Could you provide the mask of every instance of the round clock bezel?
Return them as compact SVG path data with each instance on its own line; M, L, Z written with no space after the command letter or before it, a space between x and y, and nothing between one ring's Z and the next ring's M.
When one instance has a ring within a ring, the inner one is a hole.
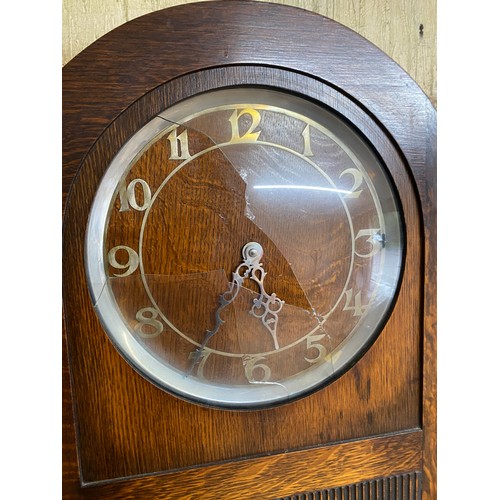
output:
M328 110L332 114L339 116L353 130L364 145L368 147L377 158L380 164L385 171L388 182L391 186L394 199L400 215L401 239L401 254L400 271L392 300L377 325L372 332L356 351L356 355L349 358L336 370L327 374L320 373L311 386L292 395L283 394L281 389L270 388L269 396L262 397L258 400L241 398L237 401L226 399L224 388L211 398L196 397L176 388L176 384L159 378L154 375L161 368L161 364L158 360L152 361L151 356L144 352L144 356L137 357L137 352L132 359L122 340L117 341L116 335L108 330L120 331L121 326L118 321L111 326L106 327L108 335L124 358L144 377L162 389L184 399L204 405L225 409L256 409L279 405L294 401L312 393L328 385L339 378L356 363L358 362L380 334L396 302L403 275L406 249L405 239L404 216L396 187L391 175L382 157L356 126L344 115L337 109L333 109L324 102L317 102L309 96L286 88L244 84L236 86L241 87L264 88L298 95L312 104ZM133 152L127 151L126 143L115 157L121 162L120 155L128 156L138 154L149 140L150 134L144 135L144 127L134 134L136 144L132 145ZM106 300L106 287L102 283L93 287L94 305L98 294L99 301ZM218 87L194 94L179 100L177 104L191 97L215 90L235 88L236 84L225 87ZM88 248L93 248L100 238L91 232L87 237ZM96 293L95 290L103 290L104 295ZM108 189L117 189L111 185ZM95 254L90 259L95 260ZM94 278L89 276L90 282ZM145 370L145 366L151 367ZM200 389L205 385L201 384ZM184 378L182 374L180 380Z

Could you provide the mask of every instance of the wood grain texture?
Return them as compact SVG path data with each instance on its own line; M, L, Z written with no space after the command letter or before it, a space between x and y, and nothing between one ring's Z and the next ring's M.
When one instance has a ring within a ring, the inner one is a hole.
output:
M317 490L330 487L333 479L335 485L343 486L362 481L420 470L422 457L420 453L422 434L420 430L387 436L381 436L363 440L289 453L279 456L240 461L163 475L150 476L81 488L74 484L65 486L64 499L91 499L106 498L133 499L152 498L164 500L184 499L231 500L270 499L292 495L299 491Z
M426 149L426 163L434 166L429 169L427 176L427 192L422 200L424 227L424 259L426 263L426 276L424 292L423 346L423 351L422 410L422 427L424 431L424 471L423 492L424 498L437 498L437 423L437 298L436 294L437 272L437 224L436 220L437 180L436 160L437 156L437 145L435 140L437 132L435 119L429 125L429 139Z
M386 53L405 69L417 82L435 105L437 101L437 67L436 44L437 25L436 0L298 0L268 0L276 3L305 9L338 21L368 39ZM196 0L119 0L115 2L103 2L99 0L63 0L63 65L100 37L118 26L137 17L165 8L191 2Z
M376 49L355 38L349 30L323 23L317 16L300 16L305 35L294 47L275 38L277 24L288 30L296 11L283 13L267 6L259 20L262 52L254 55L252 48L255 41L248 29L255 5L248 2L219 2L211 5L210 13L170 25L169 16L147 17L110 34L70 62L64 69L64 201L73 183L65 214L65 302L69 340L76 414L92 415L91 422L78 422L78 440L87 442L87 456L80 456L94 480L138 471L149 472L180 466L185 448L175 432L169 439L174 448L162 449L168 414L177 418L181 415L199 415L191 422L214 442L215 421L207 409L195 410L159 391L133 373L112 347L99 326L85 291L82 257L82 240L92 194L106 165L126 139L171 99L180 99L187 88L197 92L214 80L197 77L199 69L222 64L231 65L216 71L221 79L242 78L241 64L280 64L293 69L287 74L308 73L342 90L330 98L351 103L352 120L368 111L375 126L369 139L379 145L390 138L397 146L385 161L406 161L409 170L396 168L397 183L407 194L405 210L412 221L421 217L424 225L412 224L409 279L421 284L422 270L430 268L424 290L419 286L401 295L400 310L413 333L404 341L399 357L389 360L393 347L399 344L397 317L362 361L336 389L321 392L279 416L279 412L257 415L264 434L249 443L230 437L232 444L221 447L227 458L259 454L258 447L263 439L283 439L270 458L276 464L275 476L256 477L265 490L288 466L282 445L290 436L283 432L277 437L264 429L277 429L278 416L295 419L295 429L306 429L306 440L292 446L309 446L312 441L324 442L358 436L363 432L380 433L424 425L424 498L435 498L435 306L435 215L434 168L435 114L432 106L414 83ZM69 495L78 490L78 470L71 414L73 401L65 378L65 488ZM157 491L166 491L165 475L106 486L101 496L124 498L125 489L136 497L153 482ZM303 416L317 415L317 408L333 408L339 400L346 410L353 398L366 410L336 415L343 425L332 426L327 414L320 413L312 428ZM191 84L166 92L164 82L191 71ZM187 457L191 464L222 459L197 447ZM313 46L318 37L327 45L331 44L338 49L327 56L320 46L303 59L301 48ZM211 466L180 473L186 482L191 477L214 479ZM261 80L266 74L276 84L277 72L251 66L246 78ZM224 428L248 429L247 417L222 417ZM222 26L225 37L213 36L200 28L209 20ZM208 54L200 45L186 50L184 39L209 42ZM133 432L145 424L152 426L146 439L136 439ZM280 496L325 486L318 483L275 494ZM150 415L145 421L129 409L141 407ZM422 438L412 444L420 461ZM83 494L101 495L98 489L87 488ZM359 51L360 59L353 65L352 50ZM181 62L170 55L187 51ZM92 455L92 441L99 443L99 451ZM188 34L181 42L178 38L178 29ZM301 84L297 76L288 79L288 83ZM374 450L370 448L363 459L369 461ZM405 381L397 381L402 367ZM376 392L385 396L378 400L372 395ZM323 397L332 398L325 407ZM242 15L234 19L235 8ZM314 97L315 87L307 87ZM423 390L425 403L419 402ZM418 464L405 471L419 469ZM169 56L164 62L158 55ZM414 199L418 191L420 204ZM144 445L146 453L138 455ZM158 411L164 416L158 422Z

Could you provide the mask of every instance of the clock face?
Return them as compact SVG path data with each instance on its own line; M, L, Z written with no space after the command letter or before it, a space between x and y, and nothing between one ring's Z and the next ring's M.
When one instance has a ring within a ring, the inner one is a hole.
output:
M118 350L138 372L159 387L190 401L223 408L244 409L273 406L301 397L338 378L360 358L380 333L394 302L402 270L404 247L403 224L398 202L384 166L357 131L336 114L298 96L268 89L233 88L197 95L168 108L140 129L116 155L103 177L92 206L86 236L86 271L93 303L104 329Z

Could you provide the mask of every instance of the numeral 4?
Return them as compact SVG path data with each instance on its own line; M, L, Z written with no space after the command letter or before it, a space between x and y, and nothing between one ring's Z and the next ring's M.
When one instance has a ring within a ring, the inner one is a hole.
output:
M343 311L354 311L353 316L357 317L362 316L364 312L368 307L368 305L362 305L361 292L358 292L354 297L354 306L352 303L353 290L350 289L345 291L346 298L346 302Z

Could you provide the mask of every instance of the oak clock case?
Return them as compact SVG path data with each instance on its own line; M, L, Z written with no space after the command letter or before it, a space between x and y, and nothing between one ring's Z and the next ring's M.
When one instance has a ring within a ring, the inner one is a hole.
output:
M304 396L343 374L363 354L382 328L396 294L402 265L403 235L397 200L384 167L370 147L346 121L309 100L281 91L248 87L217 90L193 96L160 113L135 134L112 161L99 186L91 209L86 240L86 265L88 281L96 311L107 334L128 362L155 385L191 401L222 408L247 409L272 406Z
M63 496L67 498L293 498L342 495L346 498L435 498L435 110L417 85L389 58L361 37L335 22L296 8L261 2L231 0L188 4L155 12L120 26L78 55L63 69L63 295L64 299Z

